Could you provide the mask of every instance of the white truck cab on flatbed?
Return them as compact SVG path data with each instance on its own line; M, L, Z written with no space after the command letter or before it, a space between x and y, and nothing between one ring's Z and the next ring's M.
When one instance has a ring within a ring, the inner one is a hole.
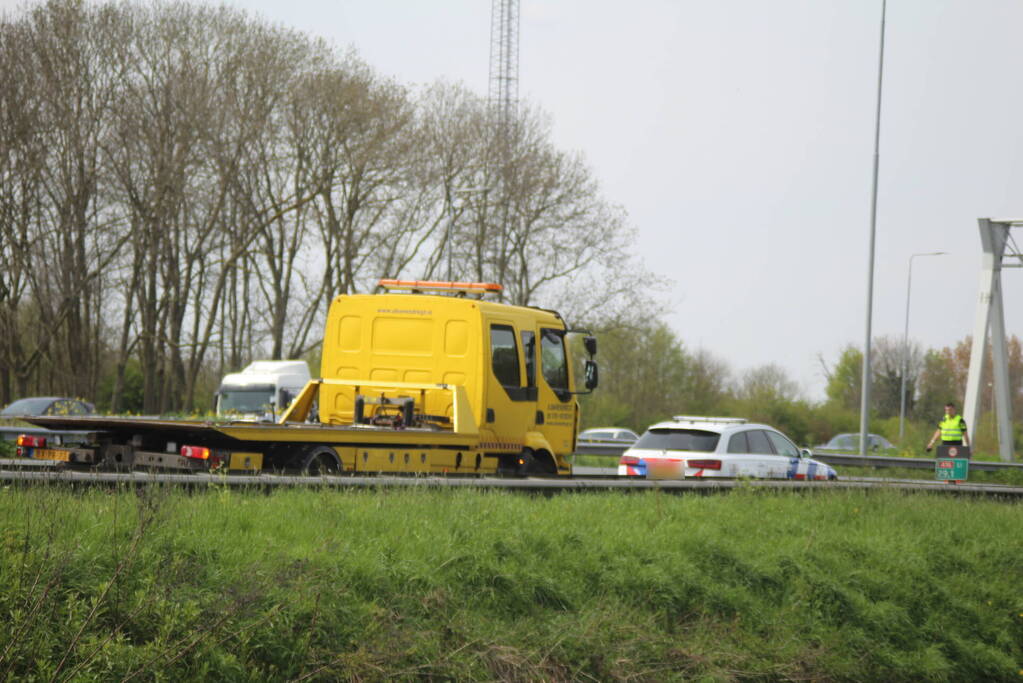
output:
M274 421L278 415L284 411L309 381L311 377L308 365L304 360L290 360L274 361L263 360L253 362L240 372L225 375L216 394L216 415L256 421Z

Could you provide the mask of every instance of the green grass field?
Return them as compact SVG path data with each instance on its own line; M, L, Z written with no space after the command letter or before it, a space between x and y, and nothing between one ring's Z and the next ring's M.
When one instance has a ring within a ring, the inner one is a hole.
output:
M7 486L0 491L0 606L6 627L0 632L0 680L360 680L441 678L467 680L751 679L768 680L1020 680L1023 676L1023 507L1013 503L918 494L829 491L784 495L746 489L723 495L567 494L550 497L457 490L294 490L267 494L212 488L194 494L156 487L139 490Z

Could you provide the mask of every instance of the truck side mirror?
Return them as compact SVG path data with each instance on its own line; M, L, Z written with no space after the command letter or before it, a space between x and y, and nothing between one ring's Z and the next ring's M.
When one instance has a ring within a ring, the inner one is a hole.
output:
M585 385L588 390L592 390L597 388L599 380L598 365L592 360L587 360L585 363Z
M584 339L584 346L587 352L591 357L596 355L597 351L597 339L593 336L585 336Z
M284 388L279 389L277 404L281 409L285 408L290 404L292 397L291 392Z

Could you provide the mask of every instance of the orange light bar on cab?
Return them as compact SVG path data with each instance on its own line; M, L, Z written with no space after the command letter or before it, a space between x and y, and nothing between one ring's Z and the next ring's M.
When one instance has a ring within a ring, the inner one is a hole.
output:
M386 289L399 289L423 291L427 290L440 291L464 291L497 293L503 290L502 285L494 283L472 282L404 280L392 279L380 279L378 285Z

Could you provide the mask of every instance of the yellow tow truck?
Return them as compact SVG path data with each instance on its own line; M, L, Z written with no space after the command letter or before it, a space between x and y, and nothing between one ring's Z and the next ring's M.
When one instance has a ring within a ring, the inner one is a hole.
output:
M321 378L310 381L274 423L156 420L109 417L38 417L27 421L50 429L88 431L84 442L68 446L48 444L43 436L19 436L20 455L100 468L163 468L179 470L294 471L313 473L569 474L579 420L578 396L597 387L596 339L583 330L570 330L556 311L498 303L484 298L501 290L499 285L486 283L380 280L381 294L339 295L330 304L323 342ZM583 391L577 391L570 334L584 334Z

